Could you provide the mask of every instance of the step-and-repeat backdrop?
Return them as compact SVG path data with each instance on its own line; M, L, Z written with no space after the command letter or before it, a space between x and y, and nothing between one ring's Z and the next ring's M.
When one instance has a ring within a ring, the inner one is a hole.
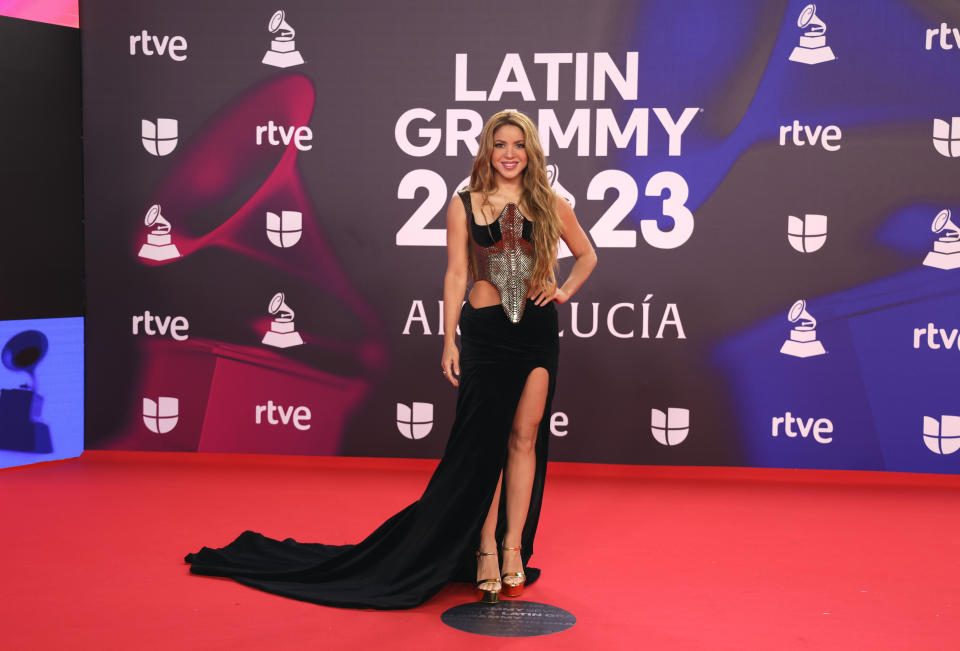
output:
M559 309L562 331L558 388L550 419L551 459L595 462L879 469L952 473L960 471L960 6L936 0L868 0L825 3L704 0L366 3L362 2L82 2L88 288L88 448L439 457L453 416L455 393L440 374L446 205L467 177L484 119L505 107L527 112L538 125L556 191L570 201L599 254L599 265L584 289ZM562 250L561 277L573 259Z

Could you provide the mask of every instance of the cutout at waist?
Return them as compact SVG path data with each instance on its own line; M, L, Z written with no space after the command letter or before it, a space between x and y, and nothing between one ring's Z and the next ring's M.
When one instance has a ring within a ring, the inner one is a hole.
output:
M471 306L476 309L480 309L496 305L501 305L501 296L495 285L488 281L484 280L476 280L473 285L467 299Z

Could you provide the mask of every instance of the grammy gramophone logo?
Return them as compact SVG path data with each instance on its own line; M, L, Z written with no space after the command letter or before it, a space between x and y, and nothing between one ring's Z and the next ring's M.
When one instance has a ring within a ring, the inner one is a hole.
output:
M143 244L138 253L139 257L155 261L163 261L180 257L180 253L175 244L173 244L171 235L172 225L162 216L160 205L156 204L149 207L144 219L144 223L150 230L147 236L147 242Z
M286 304L284 292L277 292L272 298L268 306L268 313L273 316L269 329L262 338L263 344L279 348L286 348L300 345L304 343L300 334L296 331L294 321L295 312Z
M832 50L826 43L826 25L816 14L816 5L811 3L805 6L798 18L796 26L804 30L799 40L799 45L792 50L789 60L810 65L817 64L837 59Z
M558 195L570 202L571 208L575 208L576 201L574 195L559 183L559 169L557 165L551 163L546 166L548 180L552 188ZM572 256L572 253L562 239L559 241L558 258L564 258ZM468 185L469 179L465 185Z
M47 338L41 331L29 330L17 334L8 341L0 353L3 366L11 370L25 372L29 377L29 381L16 388L0 390L0 449L25 452L42 453L52 453L52 446L49 427L40 420L43 398L37 392L37 385L35 373L36 367L45 356L49 346Z
M281 9L273 14L268 24L268 31L274 36L269 49L262 58L262 63L281 68L285 68L303 64L304 60L296 48L294 39L296 32L286 21L285 12Z
M788 313L788 322L797 324L791 329L789 337L784 343L779 351L783 354L803 358L822 355L826 352L821 342L817 340L816 327L817 321L807 310L806 300L800 299L794 303Z
M935 217L931 225L932 232L940 236L933 244L933 251L928 252L923 262L923 265L945 270L950 270L960 268L960 228L953 222L951 212L948 208L939 212Z

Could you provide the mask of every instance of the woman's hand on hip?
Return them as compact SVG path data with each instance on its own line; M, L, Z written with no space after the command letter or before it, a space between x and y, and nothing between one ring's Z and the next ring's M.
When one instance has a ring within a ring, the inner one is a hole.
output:
M459 351L455 344L445 344L442 355L441 363L442 371L447 380L455 387L459 386L460 367L459 362Z
M534 301L536 305L541 306L553 301L559 304L563 304L569 299L569 295L562 289L557 286L555 282L552 282L545 287L538 290L532 290L528 293L528 297Z

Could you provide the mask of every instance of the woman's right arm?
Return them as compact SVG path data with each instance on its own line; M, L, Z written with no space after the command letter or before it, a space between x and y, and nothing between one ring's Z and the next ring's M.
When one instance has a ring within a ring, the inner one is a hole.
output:
M468 237L465 208L459 196L454 195L448 207L447 216L447 248L448 258L446 272L444 278L444 343L441 364L446 378L455 386L459 386L460 367L459 362L459 353L455 340L456 330L467 284L468 262L467 248L468 244Z

